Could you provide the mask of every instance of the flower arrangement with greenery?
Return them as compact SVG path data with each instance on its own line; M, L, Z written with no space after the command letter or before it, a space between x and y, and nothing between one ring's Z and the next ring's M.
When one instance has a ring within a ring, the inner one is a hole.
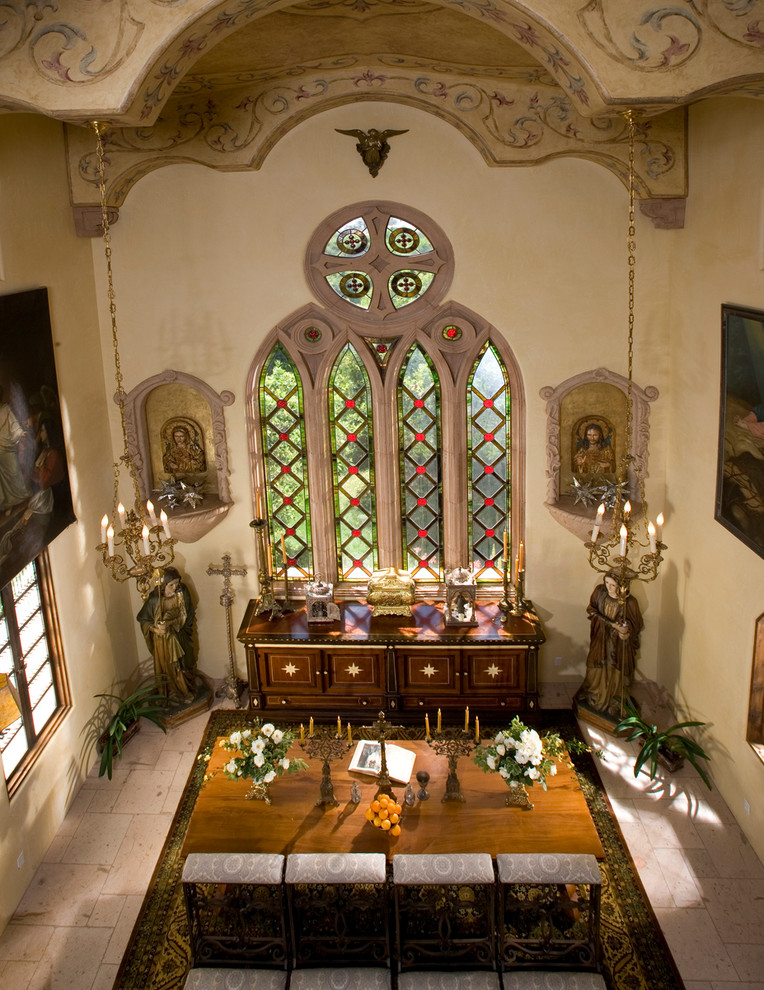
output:
M530 786L538 782L546 790L546 778L557 773L556 760L563 758L564 744L558 733L548 732L542 738L536 730L528 728L516 716L509 727L497 733L488 745L477 748L473 760L485 772L497 772L508 785L519 784Z
M220 740L219 745L226 750L236 754L223 767L223 772L231 779L247 778L259 783L268 784L281 775L294 773L307 768L307 763L301 759L289 759L287 753L294 739L294 732L277 728L271 723L262 724L257 720L251 727L235 731L229 737Z

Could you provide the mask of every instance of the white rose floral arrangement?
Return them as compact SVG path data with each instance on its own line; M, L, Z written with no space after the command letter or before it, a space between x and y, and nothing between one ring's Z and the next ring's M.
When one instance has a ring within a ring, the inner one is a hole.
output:
M271 723L262 724L256 721L251 727L235 731L228 737L220 740L219 745L224 749L235 754L223 767L223 772L231 779L248 778L259 784L268 784L283 774L291 774L307 768L307 763L301 759L289 759L287 753L294 739L294 732L277 728Z
M508 785L519 784L530 786L538 782L546 790L546 778L557 774L557 765L555 761L564 755L564 744L558 733L548 732L542 738L537 731L524 725L516 716L508 728L497 733L488 745L477 748L474 755L474 762L486 772L497 772Z

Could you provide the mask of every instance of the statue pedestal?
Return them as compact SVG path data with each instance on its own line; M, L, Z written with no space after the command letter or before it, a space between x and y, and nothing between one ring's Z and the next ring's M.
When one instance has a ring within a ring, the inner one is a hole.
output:
M214 686L212 680L205 674L198 670L195 673L195 690L193 699L188 702L178 701L171 699L165 712L159 716L166 729L173 728L185 722L210 709L214 698Z

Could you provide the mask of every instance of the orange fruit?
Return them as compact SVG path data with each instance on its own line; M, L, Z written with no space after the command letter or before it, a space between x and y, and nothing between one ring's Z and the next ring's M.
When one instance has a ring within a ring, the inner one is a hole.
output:
M380 807L380 802L379 800L375 800L371 803L370 807L372 811L377 812L379 811Z
M382 807L378 814L381 819L387 819L390 813L387 807Z
M382 819L378 817L374 817L373 822L373 823L375 827L379 827L382 823Z
M370 821L373 820L374 816L374 811L370 808L366 810L365 815L366 819Z
M396 803L394 807L395 813L399 815L402 813L402 807L401 805Z
M398 822L400 818L399 814L392 812L394 813L390 813L389 818L390 822L393 824L399 823Z
M391 830L391 823L388 818L384 820L382 820L381 824L381 828L384 830Z
M394 824L396 825L393 825L390 831L391 831L391 835L396 836L400 835L401 833L401 826L398 824Z

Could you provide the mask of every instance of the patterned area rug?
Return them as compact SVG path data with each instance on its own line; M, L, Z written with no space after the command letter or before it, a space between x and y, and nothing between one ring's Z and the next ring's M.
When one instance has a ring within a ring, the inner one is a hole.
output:
M599 779L594 760L587 752L573 757L578 778L607 857L600 865L603 878L602 899L602 936L604 956L604 976L609 990L684 990L684 986L644 892ZM114 985L114 990L181 990L189 964L188 934L181 883L182 864L180 852L189 818L204 775L205 761L197 761L188 781ZM245 714L231 709L212 712L200 752L209 752L218 736L229 734L242 724ZM533 725L540 730L555 729L566 741L580 739L575 719L569 711L546 711ZM422 738L421 730L411 728L400 734L402 738Z

